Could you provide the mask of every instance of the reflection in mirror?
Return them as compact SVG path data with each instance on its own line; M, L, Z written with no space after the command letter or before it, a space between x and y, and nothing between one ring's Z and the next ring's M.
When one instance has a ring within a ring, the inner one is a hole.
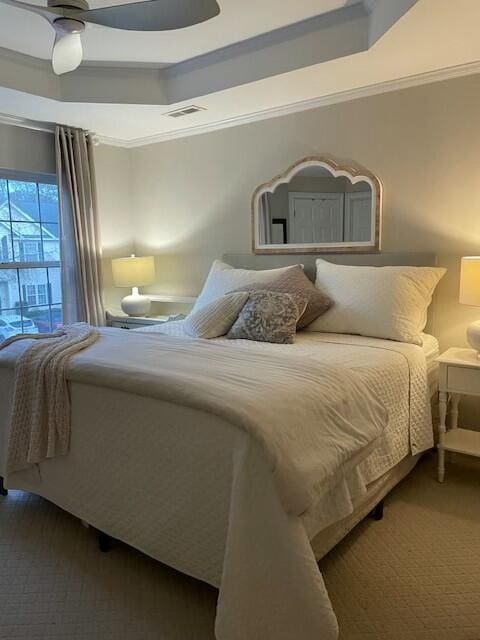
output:
M265 252L298 250L302 251L377 250L380 200L380 184L376 178L367 172L363 175L350 173L349 169L342 169L332 161L308 159L296 164L284 175L258 189L254 196L253 206L255 251L259 252L263 248Z

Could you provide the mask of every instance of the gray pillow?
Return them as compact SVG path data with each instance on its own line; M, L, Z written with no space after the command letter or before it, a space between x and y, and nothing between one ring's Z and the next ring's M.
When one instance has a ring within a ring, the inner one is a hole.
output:
M183 328L186 334L193 337L208 339L214 338L225 335L229 330L237 318L240 311L249 297L249 292L238 292L228 294L220 298L216 299L205 305L198 310L190 313L183 323Z
M197 299L193 308L194 312L198 311L201 307L215 299L217 299L229 292L235 290L240 291L245 286L255 282L266 284L274 280L281 274L295 268L295 265L276 269L260 270L237 269L219 260L215 260L212 266L202 289Z
M251 284L238 287L235 291L256 291L260 290L291 294L296 299L298 295L299 304L303 306L304 310L299 316L297 324L297 329L302 329L322 315L332 306L333 302L331 298L316 287L305 274L301 266L297 265L280 274L269 282L252 282ZM307 299L307 306L303 305L305 299Z
M250 292L248 299L227 335L228 339L241 339L284 344L293 343L299 317L304 311L307 304L307 296L304 296L302 305L298 295L294 297L290 294L261 290Z

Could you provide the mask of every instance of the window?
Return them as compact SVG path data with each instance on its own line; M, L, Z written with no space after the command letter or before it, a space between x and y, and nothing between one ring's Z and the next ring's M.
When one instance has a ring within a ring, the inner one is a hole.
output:
M9 261L8 240L6 236L2 234L1 243L1 254L0 256L1 262L7 262Z
M22 332L29 333L50 332L62 324L58 192L55 175L29 175L0 170L0 340Z
M20 260L23 262L36 262L41 260L42 246L42 242L36 242L20 241L19 244L19 250Z
M27 302L28 306L43 305L48 304L47 289L46 284L30 285L23 285L22 288L23 295L22 299Z
M45 284L39 284L41 285L37 285L37 294L38 304L40 305L44 305L48 303L47 292L47 288Z

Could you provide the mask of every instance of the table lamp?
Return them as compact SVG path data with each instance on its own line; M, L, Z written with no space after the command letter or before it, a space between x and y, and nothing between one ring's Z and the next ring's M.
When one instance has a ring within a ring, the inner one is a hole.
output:
M154 259L152 256L146 257L136 257L133 253L130 257L124 258L113 259L112 264L113 278L115 286L120 287L132 287L132 294L124 297L121 302L121 308L128 316L143 316L147 314L150 308L151 303L150 299L146 296L139 294L138 288L144 286L152 284L155 280L155 274Z
M480 256L473 256L471 257L463 257L461 261L460 289L459 294L459 302L462 304L480 307ZM468 326L467 331L467 340L471 347L478 352L480 351L480 321L475 321Z

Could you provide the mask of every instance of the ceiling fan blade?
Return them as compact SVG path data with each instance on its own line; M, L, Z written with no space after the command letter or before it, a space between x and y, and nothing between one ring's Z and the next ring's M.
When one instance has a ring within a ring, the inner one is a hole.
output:
M58 34L56 37L52 55L52 64L55 75L61 75L73 71L80 65L83 57L83 52L80 33L71 33L63 35Z
M159 31L180 29L200 23L217 16L220 12L220 8L216 0L148 0L143 2L111 6L82 12L78 15L79 19L100 25L120 29L142 31Z
M49 7L45 6L33 5L28 3L20 2L17 0L0 0L1 3L9 5L14 7L23 9L40 15L45 18L50 22L52 22L58 17L63 15L63 9L56 7Z

